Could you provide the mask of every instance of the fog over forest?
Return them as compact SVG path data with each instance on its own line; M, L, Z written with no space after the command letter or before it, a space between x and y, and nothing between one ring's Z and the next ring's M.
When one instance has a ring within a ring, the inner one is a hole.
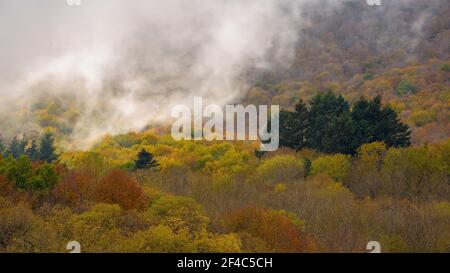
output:
M124 1L116 0L100 0L82 1L81 6L70 6L64 1L17 0L19 1L0 1L0 90L4 102L0 115L8 121L2 126L15 128L5 133L10 136L20 132L40 130L29 116L38 103L57 96L64 103L78 109L77 118L71 134L73 139L82 140L81 147L103 134L139 130L150 124L167 120L172 106L179 104L192 105L193 96L202 96L207 102L221 105L239 101L250 87L264 79L282 80L287 77L304 80L312 71L307 71L306 60L299 60L296 50L306 44L320 50L324 42L318 39L338 15L345 14L345 20L352 20L344 11L356 5L362 14L352 13L351 17L365 16L365 21L376 25L369 27L365 37L356 36L350 28L343 42L348 43L355 39L373 42L370 50L381 54L384 49L392 50L392 30L385 25L404 25L402 16L411 8L418 7L407 27L396 30L395 46L403 46L402 41L408 41L408 47L413 48L420 42L425 22L429 16L428 7L419 8L425 2L416 0L384 1L382 7L371 7L363 0L327 0L315 1L309 0L191 1L169 0L164 2L143 0ZM381 24L382 36L375 36L377 22ZM438 3L443 1L425 1Z

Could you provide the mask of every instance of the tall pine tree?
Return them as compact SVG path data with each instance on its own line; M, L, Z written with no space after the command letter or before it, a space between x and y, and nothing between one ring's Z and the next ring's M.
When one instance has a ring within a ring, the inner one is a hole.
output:
M138 154L137 158L135 162L135 168L138 169L150 169L159 166L159 164L154 158L152 154L148 152L144 149L142 149Z
M411 133L408 126L402 123L393 109L389 107L387 107L382 110L382 118L380 122L378 122L375 131L375 133L379 139L385 143L389 147L406 147L411 145L410 138Z
M36 142L36 140L32 140L29 147L27 148L25 153L32 161L36 161L39 160L39 153L38 146Z
M307 133L309 129L309 112L305 103L301 100L300 100L298 104L296 104L294 113L295 127L297 132L295 136L297 140L296 150L300 150L304 148L307 147L308 143L307 137Z
M19 156L25 154L26 148L28 144L28 139L24 134L19 142L18 148L19 152Z
M280 114L280 145L298 150L307 147L326 153L335 153L354 154L359 146L364 144L379 141L383 142L390 147L404 147L410 145L410 131L407 125L402 123L395 112L388 106L383 108L380 95L376 97L372 100L368 100L362 97L354 103L351 110L348 104L342 96L333 94L332 92L328 92L314 96L310 102L310 109L308 110L305 104L301 101L297 104L294 112L282 110Z
M21 154L20 147L20 142L17 137L14 137L9 144L7 149L6 152L6 156L10 156L10 155L16 159L18 159L19 158Z
M301 99L295 107L295 112L285 111L280 111L280 146L283 146L299 150L307 147L307 140L306 136L308 128L308 109Z
M289 111L282 110L279 115L280 119L279 144L280 146L287 147L294 149L296 149L298 145L297 144L298 140L296 138L297 133L296 129L294 113Z
M309 127L307 133L308 142L310 147L319 151L327 153L351 153L357 148L353 137L355 130L354 124L350 114L350 108L348 104L341 95L336 95L329 91L323 94L319 94L313 97L310 103L309 120Z
M51 133L47 133L42 136L40 140L39 151L39 160L51 163L57 160L58 157L55 153L54 141L53 137Z
M374 142L376 138L375 131L375 127L377 122L381 117L381 104L378 104L378 100L370 101L366 100L363 96L357 101L355 102L352 108L352 119L354 120L356 128L354 137L356 142L360 145L366 143Z
M1 135L0 136L0 155L4 155L6 148L5 144Z
M368 143L377 141L381 141L390 147L404 147L410 145L410 132L408 126L402 123L395 112L388 106L382 108L381 97L377 96L371 101L361 97L354 105L352 111L352 117L356 125L357 130L355 136L358 146Z

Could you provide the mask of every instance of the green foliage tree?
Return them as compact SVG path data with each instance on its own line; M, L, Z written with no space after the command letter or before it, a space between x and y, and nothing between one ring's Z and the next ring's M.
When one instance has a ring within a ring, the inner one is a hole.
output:
M402 123L395 112L388 106L383 108L381 102L381 97L377 96L372 100L366 100L365 98L361 98L354 104L351 112L353 121L355 122L356 131L354 137L358 147L364 144L375 142L384 142L389 147L404 147L410 145L410 132L408 126Z
M20 142L17 137L14 137L9 144L7 149L6 152L6 156L8 156L10 155L16 159L17 159L20 157L21 153L20 146Z
M36 140L32 140L29 147L25 150L25 154L31 159L29 160L35 161L39 160L39 153L38 144L37 146Z
M5 149L6 151L6 147L3 139L1 135L0 136L0 155L4 155Z
M43 190L51 188L58 183L58 176L56 172L55 167L53 164L48 163L44 163L44 164L40 166L36 169L33 177L31 178L29 187L34 190Z
M28 157L22 155L17 159L9 158L6 164L6 172L8 180L15 183L16 187L20 189L24 189L28 188L31 179L33 175L32 163Z
M329 91L325 93L316 95L310 102L309 121L309 127L307 136L310 147L319 151L327 153L351 153L356 149L353 137L355 129L350 113L350 108L348 104L341 95L336 95Z
M149 169L157 167L159 164L157 160L155 158L154 160L153 154L152 154L148 152L144 149L142 149L138 154L137 158L135 162L135 168L138 169Z
M47 133L42 136L40 140L39 151L39 160L51 163L57 160L58 158L56 154L55 155L54 139L51 133Z
M375 137L374 141L381 141L385 143L389 147L405 147L410 146L410 135L411 133L408 126L402 123L393 109L389 107L387 107L382 110L381 115L381 120L376 124L375 131Z
M296 149L297 145L297 141L295 137L296 133L296 130L294 124L295 120L294 119L294 113L289 111L282 110L280 113L279 117L280 127L279 138L279 142L280 146L282 146L291 148Z
M29 141L27 137L24 135L23 135L19 142L18 149L19 156L24 154L26 153L26 149Z
M354 103L351 114L353 119L355 123L356 128L354 136L356 141L359 143L369 143L374 141L375 135L375 124L380 117L381 110L381 104L378 103L378 96L372 103L363 97L362 96L359 100Z
M49 163L45 163L33 169L33 165L31 160L25 155L21 155L17 160L10 156L2 164L1 172L5 173L8 180L14 184L16 188L24 190L26 189L39 190L43 190L51 188L56 185L59 179L54 165Z
M356 101L351 110L349 105L342 96L333 94L332 92L325 92L327 93L315 95L310 102L310 109L309 111L301 100L294 112L286 111L282 111L280 115L280 145L298 150L307 147L326 153L356 154L357 148L364 144L378 141L383 142L389 147L405 147L410 145L410 132L409 127L401 122L396 112L388 106L383 107L381 103L381 97L377 96L372 100L368 100L363 97Z
M295 107L295 112L285 111L280 111L280 145L298 150L307 147L307 140L306 136L308 128L308 110L306 105L301 99Z

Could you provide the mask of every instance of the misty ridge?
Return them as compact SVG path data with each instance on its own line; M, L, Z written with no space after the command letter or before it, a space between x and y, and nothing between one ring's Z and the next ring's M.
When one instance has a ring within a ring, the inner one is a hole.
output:
M406 50L408 58L389 58L390 62L378 69L423 62L432 58L449 59L448 4L446 0L423 0L382 1L383 7L368 6L365 0L278 0L257 1L220 0L208 1L194 0L142 1L97 0L83 1L80 7L70 7L63 1L18 0L14 1L0 1L0 90L3 104L0 113L0 130L5 137L11 137L19 133L35 134L50 124L62 123L60 131L69 137L65 141L73 147L86 148L105 133L114 134L166 123L170 116L170 109L177 104L191 105L193 96L202 97L206 103L222 105L240 102L254 85L286 81L311 81L318 71L327 71L327 60L318 59L316 52L327 52L329 59L342 64L344 72L336 81L349 81L353 74L363 71L363 60L370 56L384 57L398 49ZM326 44L329 39L337 41L337 49L330 51ZM448 30L437 34L434 30L438 28ZM56 115L61 120L53 120Z

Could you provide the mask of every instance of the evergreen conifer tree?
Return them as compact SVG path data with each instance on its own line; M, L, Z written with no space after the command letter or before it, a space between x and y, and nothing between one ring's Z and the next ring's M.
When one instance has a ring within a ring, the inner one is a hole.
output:
M377 96L371 101L361 97L354 105L352 111L352 119L354 120L356 127L356 131L355 136L358 146L368 143L379 141L383 142L390 147L404 147L410 145L410 132L408 126L402 123L399 119L397 114L388 106L382 108L381 97Z
M25 154L31 159L29 160L35 161L39 160L39 153L38 146L36 142L36 140L32 140L30 145L26 150Z
M55 153L54 141L53 137L51 133L46 133L41 137L39 147L39 160L51 163L57 160L58 157Z
M280 146L284 146L298 150L307 147L307 140L306 136L308 128L308 109L301 99L295 107L295 112L285 111L280 111Z
M20 142L17 137L14 137L9 144L7 149L6 152L6 156L7 156L11 155L13 158L18 159L20 156L21 155L20 150Z
M0 155L4 155L6 148L5 144L1 135L0 136Z
M24 155L26 151L26 148L28 144L28 139L24 134L19 142L18 149L19 156L22 155Z
M307 133L308 144L312 148L325 153L350 153L356 149L355 142L353 137L355 129L350 113L350 108L348 104L341 95L336 95L329 91L323 94L319 94L312 98L310 105L311 105L309 113L309 127Z
M135 162L135 168L138 169L150 169L159 166L159 164L154 158L152 154L148 152L144 149L142 149L138 154L137 158Z

